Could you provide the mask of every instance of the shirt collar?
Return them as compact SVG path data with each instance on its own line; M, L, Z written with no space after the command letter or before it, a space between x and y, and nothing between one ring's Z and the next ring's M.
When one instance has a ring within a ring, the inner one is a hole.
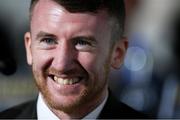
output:
M42 97L41 93L39 93L37 104L37 116L38 120L59 120L59 119L48 107L44 101ZM108 93L102 103L91 112L89 114L82 119L94 119L98 118L98 117L102 110L107 100L108 96Z
M45 103L42 97L41 93L39 93L37 104L37 116L38 120L59 120L59 119L48 107Z
M86 116L83 119L97 119L100 114L102 110L103 109L108 97L108 94L106 96L102 103L98 106L91 112ZM108 92L107 92L108 93Z

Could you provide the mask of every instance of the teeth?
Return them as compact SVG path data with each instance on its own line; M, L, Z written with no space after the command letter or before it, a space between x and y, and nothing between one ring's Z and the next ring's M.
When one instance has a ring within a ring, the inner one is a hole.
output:
M59 84L64 85L71 85L76 83L80 81L78 78L67 79L59 78L56 76L54 76L54 80Z
M59 79L55 76L54 75L54 80L57 81Z

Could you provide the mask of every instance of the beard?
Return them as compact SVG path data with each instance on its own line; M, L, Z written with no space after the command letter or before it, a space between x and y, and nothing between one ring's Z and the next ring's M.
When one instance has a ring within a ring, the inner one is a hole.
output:
M99 104L102 102L102 97L103 91L107 90L108 76L110 68L109 61L110 60L108 56L108 60L107 58L103 67L103 74L104 76L102 80L102 75L100 80L99 75L99 73L92 73L94 77L92 78L88 77L87 81L86 79L85 89L81 90L80 94L75 98L77 99L70 100L72 101L64 104L63 102L61 103L56 99L55 98L53 94L49 89L47 86L47 72L48 70L44 72L40 72L40 70L36 69L35 65L34 64L32 65L33 69L33 73L35 78L36 87L37 86L42 95L44 100L50 109L53 111L53 110L58 111L63 111L64 113L71 114L76 114L82 110L84 109L88 109L88 107L93 107L93 109ZM61 94L62 96L63 92L63 90ZM97 82L97 81L101 81L102 82ZM92 75L87 75L90 76ZM90 108L89 110L91 110ZM95 103L97 104L94 104Z

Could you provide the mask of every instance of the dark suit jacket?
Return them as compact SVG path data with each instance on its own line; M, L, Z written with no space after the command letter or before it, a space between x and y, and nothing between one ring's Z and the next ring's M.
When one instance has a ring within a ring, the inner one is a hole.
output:
M136 111L123 103L119 102L111 93L108 98L107 102L104 107L98 118L99 119L120 119L129 118L146 118L148 117L141 113ZM35 100L33 101L27 102L23 104L19 105L4 111L0 113L0 119L6 119L4 118L13 119L22 119L20 118L27 119L37 119L37 115L36 106L37 101Z

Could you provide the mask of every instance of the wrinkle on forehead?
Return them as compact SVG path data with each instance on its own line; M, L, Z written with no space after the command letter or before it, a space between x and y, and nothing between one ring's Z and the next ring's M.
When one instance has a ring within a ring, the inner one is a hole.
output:
M57 4L51 0L39 0L39 1L34 8L33 12L33 16L35 14L36 15L41 15L39 14L44 15L46 15L44 14L49 15L58 16L64 12L65 12L65 9L61 6ZM34 16L37 17L38 17L38 16ZM39 16L40 17L42 16Z

